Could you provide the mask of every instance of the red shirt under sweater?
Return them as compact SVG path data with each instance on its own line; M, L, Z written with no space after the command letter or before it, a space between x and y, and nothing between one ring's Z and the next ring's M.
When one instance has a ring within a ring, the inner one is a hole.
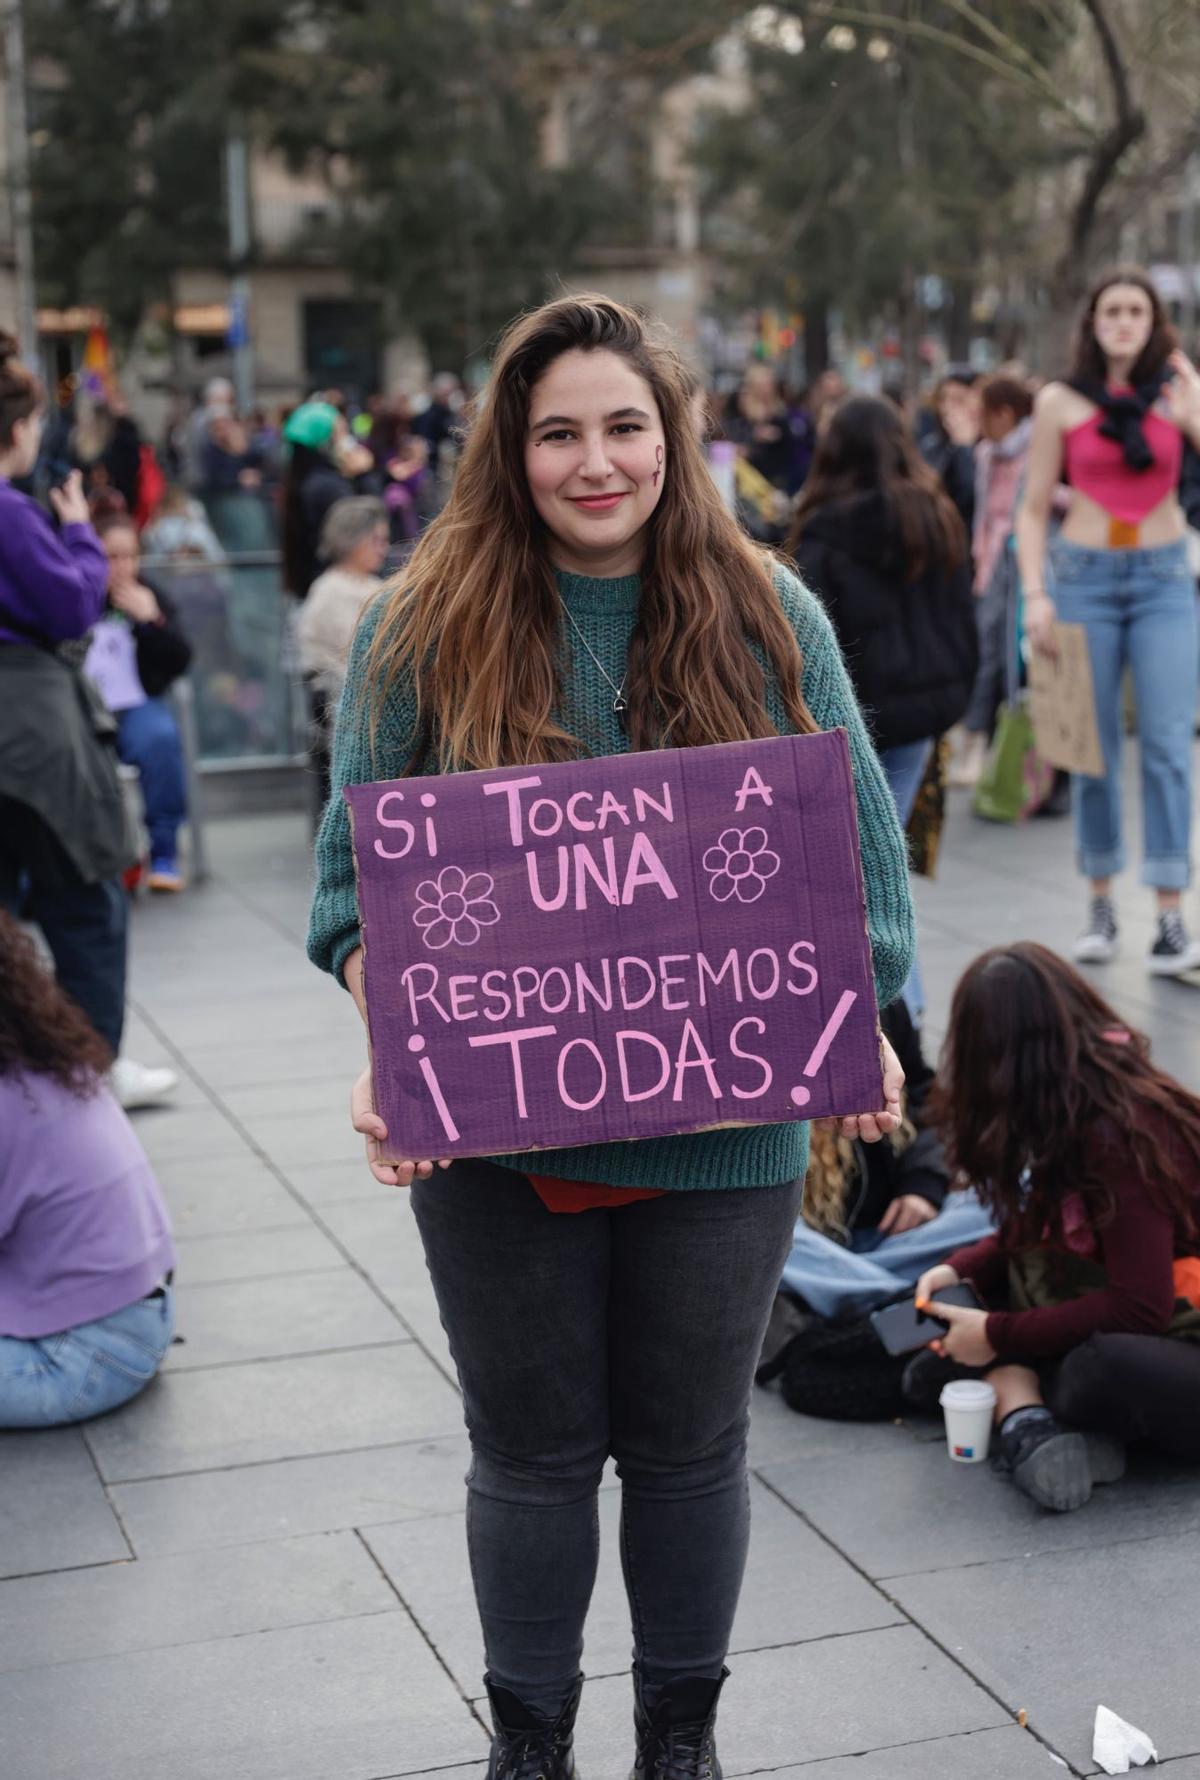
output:
M1014 1312L994 1310L987 1317L986 1338L1001 1360L1034 1361L1063 1355L1095 1333L1121 1332L1162 1335L1171 1321L1177 1297L1173 1274L1174 1258L1196 1251L1171 1216L1157 1209L1145 1193L1127 1136L1108 1121L1098 1125L1088 1153L1096 1174L1112 1186L1116 1195L1115 1216L1098 1232L1088 1223L1080 1197L1072 1194L1064 1204L1062 1251L1084 1256L1101 1264L1107 1276L1107 1284L1061 1304ZM962 1278L972 1281L986 1303L1002 1302L1007 1294L1007 1254L997 1233L952 1253L946 1260ZM1179 1145L1168 1119L1155 1114L1153 1131L1160 1148Z

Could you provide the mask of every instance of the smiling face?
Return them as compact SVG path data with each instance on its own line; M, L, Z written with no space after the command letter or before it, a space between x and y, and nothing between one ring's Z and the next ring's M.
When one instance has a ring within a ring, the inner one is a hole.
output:
M525 451L525 468L534 507L551 535L551 555L557 567L581 574L612 576L636 573L641 566L647 525L660 499L666 474L664 430L651 388L622 356L602 349L587 351L574 349L557 358L538 381L531 395Z
M1117 282L1103 290L1096 302L1093 317L1093 329L1096 341L1106 358L1127 369L1135 363L1149 340L1153 329L1153 308L1150 297L1137 285Z

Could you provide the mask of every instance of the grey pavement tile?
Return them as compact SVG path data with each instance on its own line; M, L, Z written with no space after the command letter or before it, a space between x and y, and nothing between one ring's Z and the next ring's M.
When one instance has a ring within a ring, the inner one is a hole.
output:
M384 1289L402 1295L410 1290L419 1291L429 1285L429 1275L408 1192L382 1186L376 1195L321 1206L319 1217L351 1257Z
M376 1780L382 1775L470 1762L486 1751L486 1737L405 1614L391 1613L32 1670L0 1678L0 1737L17 1758L13 1780L124 1780L159 1773L181 1780Z
M397 1600L355 1534L346 1532L131 1562L0 1584L0 1671L25 1670L139 1650L150 1650L328 1620L350 1618L399 1610Z
M310 1272L323 1268L344 1268L346 1259L315 1224L308 1222L302 1209L294 1206L288 1226L265 1230L242 1230L219 1236L193 1237L177 1236L178 1279L195 1284Z
M313 1164L290 1163L283 1170L290 1186L307 1204L318 1207L349 1201L378 1201L380 1195L390 1191L374 1179L367 1166L364 1154L359 1154L342 1161Z
M244 1136L213 1106L178 1108L163 1104L140 1116L136 1128L139 1139L155 1167L164 1166L172 1160L248 1157L251 1153Z
M202 1549L461 1512L469 1453L465 1432L437 1439L266 1463L114 1486L111 1493L137 1556Z
M351 1126L348 1103L349 1082L344 1083L345 1099L340 1110L312 1112L298 1110L294 1114L248 1115L243 1122L256 1146L285 1172L289 1165L362 1161L363 1141Z
M24 1432L0 1432L0 1577L125 1560L130 1551L78 1427Z
M162 1374L128 1407L88 1425L88 1440L103 1478L109 1483L457 1433L461 1419L460 1398L425 1356L411 1344L292 1359L269 1360L241 1366Z
M875 1467L857 1467L835 1452L802 1456L792 1463L765 1466L763 1476L872 1577L883 1578L1081 1547L1098 1547L1155 1533L1200 1531L1200 1493L1195 1476L1186 1471L1139 1463L1119 1486L1098 1490L1085 1512L1066 1515L1045 1514L987 1467L953 1464L940 1440L913 1444L888 1470L885 1490Z
M734 1652L895 1625L904 1617L763 1486L751 1484L752 1528L749 1563L733 1636ZM371 1527L363 1535L428 1637L465 1691L477 1694L484 1661L471 1590L463 1515ZM591 1676L626 1671L631 1659L631 1629L618 1552L620 1491L606 1488L600 1496L601 1551L599 1572L585 1638L585 1666Z
M308 1078L294 1078L284 1081L234 1086L223 1089L220 1095L223 1104L240 1120L247 1122L256 1117L284 1116L299 1113L323 1113L332 1118L348 1116L350 1085L338 1074L325 1071Z
M822 1453L871 1455L884 1460L906 1453L914 1434L907 1424L876 1423L872 1424L838 1423L798 1414L788 1406L777 1389L756 1387L752 1394L749 1455L752 1468L761 1469Z
M274 1229L293 1224L309 1224L307 1213L266 1164L243 1146L241 1155L191 1160L172 1159L156 1165L156 1172L170 1211L174 1233L180 1237L218 1235L253 1229Z
M1005 1725L1009 1716L916 1629L899 1627L749 1654L734 1659L721 1703L719 1749L728 1777L875 1749L890 1743L942 1738ZM580 1772L590 1780L627 1780L632 1752L630 1680L626 1675L587 1683L581 1705L576 1753Z
M1165 1780L1200 1780L1200 1753L1189 1758L1186 1757L1178 1761L1170 1761L1158 1764L1153 1771L1157 1773L1161 1770Z
M200 1286L181 1283L177 1295L176 1332L186 1339L170 1348L165 1369L180 1371L213 1365L366 1346L410 1339L395 1315L359 1276L349 1269Z
M1054 1780L1054 1774L1064 1772L1051 1762L1043 1745L1029 1732L1015 1726L882 1748L866 1754L841 1757L772 1770L772 1780Z
M358 1031L323 1030L311 1036L298 1036L271 1044L246 1040L244 1036L226 1041L219 1039L185 1047L189 1067L216 1092L241 1085L284 1083L309 1080L324 1075L343 1082L347 1097L354 1078L365 1064L365 1044L361 1024Z
M1197 1538L1191 1533L1110 1546L1097 1528L1090 1548L1040 1553L1030 1560L993 1564L967 1571L905 1577L889 1585L909 1612L1014 1709L1026 1707L1031 1725L1067 1758L1088 1771L1095 1706L1101 1702L1148 1733L1162 1757L1194 1754L1200 1741L1195 1642L1188 1630L1194 1620ZM1088 1508L1066 1518L1087 1521Z

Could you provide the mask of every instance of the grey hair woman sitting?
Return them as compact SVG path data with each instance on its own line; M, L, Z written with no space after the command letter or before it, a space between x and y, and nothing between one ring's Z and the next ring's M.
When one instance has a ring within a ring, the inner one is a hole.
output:
M362 610L381 587L380 573L389 547L388 512L382 500L369 496L354 496L337 501L326 515L320 538L320 557L330 565L313 583L298 618L297 637L301 668L308 688L311 724L309 756L316 782L318 818L329 796L329 747L334 716L344 680L349 649Z

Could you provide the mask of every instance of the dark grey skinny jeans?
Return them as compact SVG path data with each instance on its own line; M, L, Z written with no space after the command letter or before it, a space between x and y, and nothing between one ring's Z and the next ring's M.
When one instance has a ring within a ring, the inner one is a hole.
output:
M490 1678L532 1707L556 1713L580 1669L584 1626L598 1560L597 1492L606 1458L614 1455L622 1485L621 1556L632 1618L634 1658L650 1688L679 1675L720 1676L747 1559L749 1523L746 1444L753 1374L799 1207L802 1184L722 1191L676 1191L618 1208L552 1214L524 1176L483 1161L466 1161L412 1185L413 1204L442 1318L460 1378L473 1456L468 1478L468 1547Z

